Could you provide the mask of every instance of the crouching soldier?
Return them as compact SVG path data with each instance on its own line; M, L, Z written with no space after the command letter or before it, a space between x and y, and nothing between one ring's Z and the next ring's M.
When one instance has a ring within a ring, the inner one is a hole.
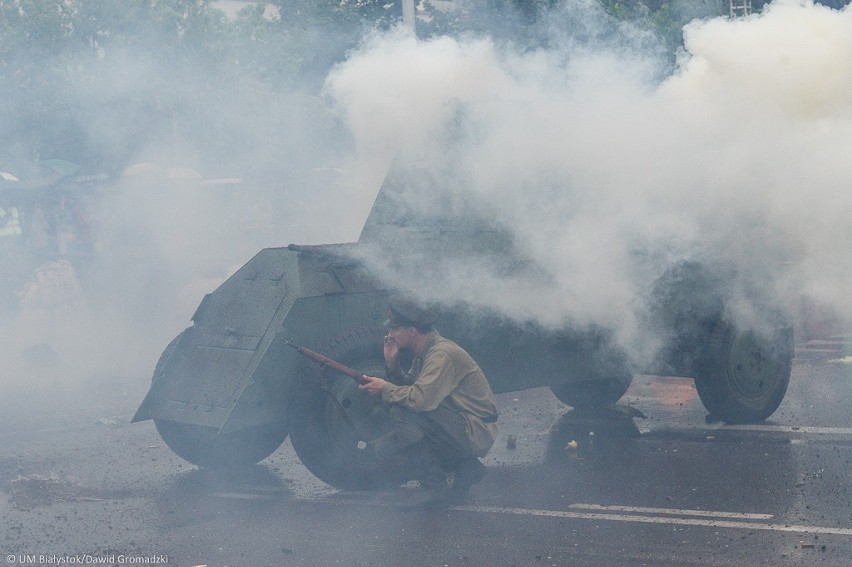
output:
M433 312L406 298L393 296L389 299L388 320L384 322L388 330L384 343L384 354L389 380L368 376L361 388L390 406L392 430L365 447L380 460L395 463L405 463L410 469L410 476L428 490L424 505L443 505L461 501L471 487L481 481L486 470L479 458L485 456L493 444L497 433L497 412L494 396L483 372L467 352L455 343L443 337L434 329L435 317ZM413 358L410 370L400 368L400 354L406 350ZM452 485L447 485L448 473L454 473Z

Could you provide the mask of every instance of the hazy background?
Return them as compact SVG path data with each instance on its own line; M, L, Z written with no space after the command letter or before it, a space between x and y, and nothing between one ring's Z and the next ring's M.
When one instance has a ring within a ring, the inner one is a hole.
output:
M764 288L769 303L799 308L804 297L847 319L852 313L847 293L852 263L849 250L852 113L852 10L807 2L777 0L746 19L727 19L717 2L467 1L450 10L425 2L416 38L398 27L399 6L365 2L348 11L334 2L277 1L257 6L210 2L38 2L1 0L0 169L25 180L37 164L58 157L81 165L80 174L105 174L98 183L67 182L83 191L95 234L85 253L49 251L21 270L14 293L20 301L0 321L0 353L11 369L4 386L29 377L44 355L26 349L45 342L60 359L63 375L148 375L162 347L187 324L198 299L264 246L356 240L390 163L452 169L446 183L412 187L412 207L429 207L459 199L509 234L537 277L506 277L475 254L419 273L395 273L384 249L368 261L387 278L429 300L468 302L552 327L600 324L615 329L622 344L641 347L647 296L655 278L680 260L699 260L739 275L742 289ZM745 301L731 316L753 319Z
M728 316L742 325L766 325L765 308L781 308L795 318L808 300L846 319L852 312L847 296L852 258L848 250L852 162L848 159L852 104L852 12L796 1L776 1L748 19L697 19L684 27L684 46L669 74L666 60L652 56L646 31L623 24L616 36L578 41L555 28L548 48L519 51L486 38L417 40L392 34L375 37L328 76L327 89L343 107L361 156L394 155L411 163L452 164L452 176L434 178L410 191L409 201L424 210L436 206L429 193L449 209L456 191L492 225L509 231L516 246L535 268L507 276L502 267L474 254L436 264L427 257L399 272L394 259L410 251L389 241L371 258L375 267L422 297L450 304L460 299L524 321L533 320L550 327L601 325L615 329L621 342L643 357L654 344L644 323L653 282L679 261L698 261L729 278L733 291ZM590 26L602 20L596 5L570 3L573 17L586 16ZM448 144L448 123L454 132Z

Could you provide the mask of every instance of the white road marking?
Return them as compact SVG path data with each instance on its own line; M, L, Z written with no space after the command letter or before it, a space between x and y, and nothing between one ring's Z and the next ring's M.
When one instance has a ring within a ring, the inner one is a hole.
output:
M747 520L751 518L758 520L769 519L774 516L767 514L753 514L726 512L712 512L700 510L685 510L616 506L604 506L589 504L574 504L570 507L593 510L616 510L637 512L674 514L670 516L660 516L644 515L638 513L622 514L572 511L465 505L449 506L447 510L476 513L589 520L596 521L610 521L736 529L847 536L852 537L852 528L848 528L757 522ZM332 501L321 497L297 498L298 501L343 505L386 507L397 507L396 503L380 500L368 500L344 499ZM709 516L706 518L691 518L675 517L679 515ZM739 522L729 518L743 518Z
M265 494L256 494L244 492L216 492L209 494L213 497L220 498L234 499L249 500L253 500L270 499L271 497Z
M696 510L661 508L636 507L612 505L608 506L593 504L575 503L568 507L575 509L581 509L593 511L607 511L630 512L654 514L664 514L680 516L693 516L723 518L754 520L768 520L774 517L770 514L761 514Z
M747 425L726 425L714 428L711 430L735 430L765 432L802 433L811 434L838 435L852 435L852 428L831 427L794 426L772 425Z
M702 428L687 428L676 430L679 432L701 432L708 433L730 431L771 432L780 433L824 435L852 436L852 428L836 427L800 426L768 425L753 425L744 424L740 425L712 425ZM655 433L655 430L648 427L640 427L640 433L645 434Z
M648 516L629 514L615 514L515 508L480 506L453 506L448 509L458 511L499 514L593 520L598 520L644 523L693 526L786 532L809 534L824 534L831 535L852 536L852 528L838 528L818 526L798 525L725 520Z

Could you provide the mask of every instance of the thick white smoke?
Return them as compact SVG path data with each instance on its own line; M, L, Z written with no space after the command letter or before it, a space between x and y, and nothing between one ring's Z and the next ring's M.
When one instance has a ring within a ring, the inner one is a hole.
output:
M161 55L155 14L141 20L136 50L123 40L107 41L99 56L88 50L26 61L27 66L50 78L63 123L75 126L64 145L44 132L67 132L50 124L37 124L47 142L31 144L28 130L0 123L0 137L28 148L19 156L8 147L0 156L0 170L14 172L27 184L32 162L59 158L79 163L84 174L102 174L107 178L93 185L73 182L73 174L53 187L26 189L23 202L9 201L21 210L23 236L10 249L1 249L3 301L0 305L0 359L5 360L0 398L15 399L8 391L46 385L71 389L95 376L135 377L149 375L168 340L191 323L190 317L202 298L263 247L354 238L359 228L342 211L340 157L349 139L319 97L303 84L277 90L220 62L221 52L176 49L174 58ZM58 247L57 215L70 212L75 222L68 221L67 247ZM23 116L41 116L40 100L13 101ZM55 193L66 191L74 205L60 211ZM36 239L37 218L45 218L42 237ZM5 181L0 196L14 185ZM120 13L118 6L103 13ZM15 88L4 89L1 99Z
M120 115L126 92L156 93L164 106L190 110L236 134L220 154L231 157L214 171L204 169L179 114L158 143L139 152L138 161L198 169L202 177L240 176L244 181L237 186L199 185L177 192L146 177L126 178L110 200L112 224L153 246L143 253L128 250L121 241L103 258L117 262L100 272L81 271L79 285L67 277L58 291L67 295L0 324L3 357L23 382L29 364L19 353L43 342L62 357L61 372L147 374L169 337L182 328L200 296L263 246L356 240L391 160L452 172L452 177L423 177L434 185L412 184L410 206L441 210L462 201L510 233L516 249L529 263L514 273L475 250L424 271L397 273L387 260L405 249L372 256L373 266L403 288L448 304L463 300L521 320L552 326L600 324L617 330L622 343L632 345L643 335L645 302L656 278L679 260L694 259L741 274L734 283L746 290L760 288L767 302L794 308L803 296L829 305L846 318L852 318L852 303L846 297L852 273L849 178L852 134L852 10L837 11L806 2L776 1L757 16L694 22L684 29L686 48L674 73L661 81L661 61L648 54L649 36L621 26L618 37L599 32L600 13L589 1L566 2L583 42L555 30L549 49L523 51L501 46L487 38L417 40L401 31L374 37L330 73L325 87L331 110L320 99L293 93L274 98L242 81L224 97L202 78L188 78L170 102L147 63L128 54L107 54L99 82L65 88L71 98L101 97ZM114 140L117 147L141 128L102 114L83 120L92 139ZM284 164L272 178L250 178L269 164ZM589 45L587 38L607 35L608 46ZM731 315L751 317L745 301ZM42 360L52 354L37 349L31 355Z
M736 289L761 291L760 303L783 305L792 312L803 296L829 303L842 315L852 318L852 304L845 293L852 277L852 254L847 245L852 235L852 194L847 187L852 174L852 10L837 11L807 2L780 0L748 18L696 21L685 27L685 48L675 73L660 82L657 61L621 49L517 52L500 49L487 39L419 41L399 34L375 38L332 73L326 85L351 124L361 160L387 162L391 155L436 169L452 161L454 178L420 190L446 200L446 191L460 190L486 214L511 231L515 244L536 265L540 278L506 277L475 256L418 273L395 273L381 250L371 261L390 278L427 299L451 302L463 300L524 320L534 320L550 326L600 324L616 329L624 344L633 344L639 334L647 297L655 279L678 260L698 260L729 272L735 290L731 316L747 320L757 316L745 302L738 306ZM463 118L454 139L464 142L447 144L446 126L459 111Z

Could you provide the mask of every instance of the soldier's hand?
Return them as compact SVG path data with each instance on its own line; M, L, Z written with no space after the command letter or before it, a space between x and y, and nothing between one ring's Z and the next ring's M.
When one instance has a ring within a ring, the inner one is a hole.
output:
M392 372L396 370L399 364L399 358L400 350L399 346L394 339L388 336L385 336L384 341L384 356L387 369Z
M385 380L377 377L367 376L366 375L362 378L366 381L360 385L359 384L359 389L364 390L372 396L376 396L381 394L383 387L386 382Z

